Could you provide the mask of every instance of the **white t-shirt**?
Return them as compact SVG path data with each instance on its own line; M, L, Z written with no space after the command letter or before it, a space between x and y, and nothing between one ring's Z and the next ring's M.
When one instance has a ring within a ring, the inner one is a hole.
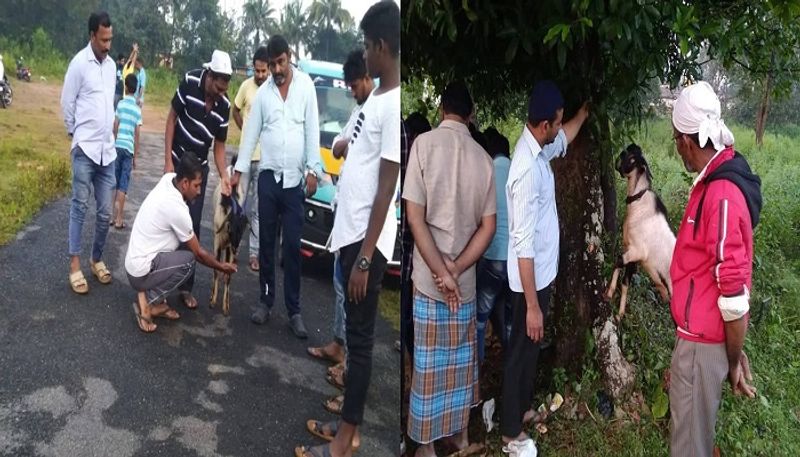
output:
M189 209L180 192L172 183L175 173L166 173L150 192L140 207L133 224L130 240L125 260L126 271L133 277L143 277L151 271L151 263L158 253L175 251L181 242L187 242L194 236L193 227Z
M400 105L400 87L379 95L373 91L362 107L355 124L348 148L348 156L343 165L341 177L338 183L336 216L331 236L331 251L335 252L346 246L362 241L365 237L374 200L377 193L380 163L382 158L400 164L400 130L401 126ZM392 258L397 230L396 208L391 200L376 247L388 261Z

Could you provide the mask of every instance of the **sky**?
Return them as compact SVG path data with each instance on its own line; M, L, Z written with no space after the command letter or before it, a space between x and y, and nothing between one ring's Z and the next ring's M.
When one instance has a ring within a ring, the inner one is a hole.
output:
M361 19L370 6L374 3L368 0L341 0L342 7L349 11L355 20L357 26ZM246 0L218 0L221 8L225 11L235 11L239 16ZM278 19L281 11L288 0L271 0L270 3L277 13L274 18ZM304 10L313 0L302 0Z

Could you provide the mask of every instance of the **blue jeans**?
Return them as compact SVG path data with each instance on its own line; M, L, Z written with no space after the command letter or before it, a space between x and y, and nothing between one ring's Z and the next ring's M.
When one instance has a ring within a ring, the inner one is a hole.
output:
M115 162L116 189L127 195L131 176L133 156L127 149L121 148L116 148L117 154L117 158Z
M333 283L336 295L335 300L335 310L333 326L333 332L336 342L343 346L346 346L346 329L345 324L346 320L345 305L345 290L344 275L342 269L339 252L336 252L334 261Z
M114 162L101 166L95 163L84 154L80 147L76 146L71 152L72 166L72 197L70 211L68 234L69 254L78 257L81 253L81 235L90 196L93 188L96 204L96 220L95 233L92 251L92 260L97 261L101 260L109 226L116 182Z
M485 350L485 332L487 322L492 315L492 325L505 348L510 332L510 322L508 318L510 313L505 312L508 302L509 291L507 269L507 262L480 258L477 268L477 322L478 354L479 361L483 362ZM502 306L495 306L498 302Z

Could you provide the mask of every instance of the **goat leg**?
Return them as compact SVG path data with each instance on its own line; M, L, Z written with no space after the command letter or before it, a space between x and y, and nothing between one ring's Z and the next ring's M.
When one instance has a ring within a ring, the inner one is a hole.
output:
M218 282L220 273L215 269L213 270L212 291L211 297L209 303L209 307L212 308L216 305L218 292ZM216 250L216 257L218 261L221 257L219 247Z
M230 304L230 294L229 290L230 288L231 274L224 274L224 291L222 308L223 312L223 315L228 316L229 312ZM229 247L225 249L225 258L227 262L232 262L233 258L232 249Z
M604 298L606 302L610 302L612 300L617 287L617 283L620 270L620 268L618 267L614 269L610 283L605 293Z
M636 270L636 263L626 264L621 289L621 295L619 311L617 315L617 322L621 321L626 309L628 291L630 284L631 279Z

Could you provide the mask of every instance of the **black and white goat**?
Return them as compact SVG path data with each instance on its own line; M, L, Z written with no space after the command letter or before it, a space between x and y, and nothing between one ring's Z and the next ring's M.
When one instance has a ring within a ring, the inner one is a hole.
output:
M668 224L666 208L660 198L651 188L653 178L648 165L639 146L632 144L621 152L616 167L622 177L627 178L627 210L623 225L623 252L615 267L609 287L605 295L606 300L611 301L615 292L620 271L624 267L620 304L617 319L621 319L625 312L628 289L631 277L636 270L636 264L640 262L654 283L664 301L669 301L672 293L672 287L669 271L676 239Z

